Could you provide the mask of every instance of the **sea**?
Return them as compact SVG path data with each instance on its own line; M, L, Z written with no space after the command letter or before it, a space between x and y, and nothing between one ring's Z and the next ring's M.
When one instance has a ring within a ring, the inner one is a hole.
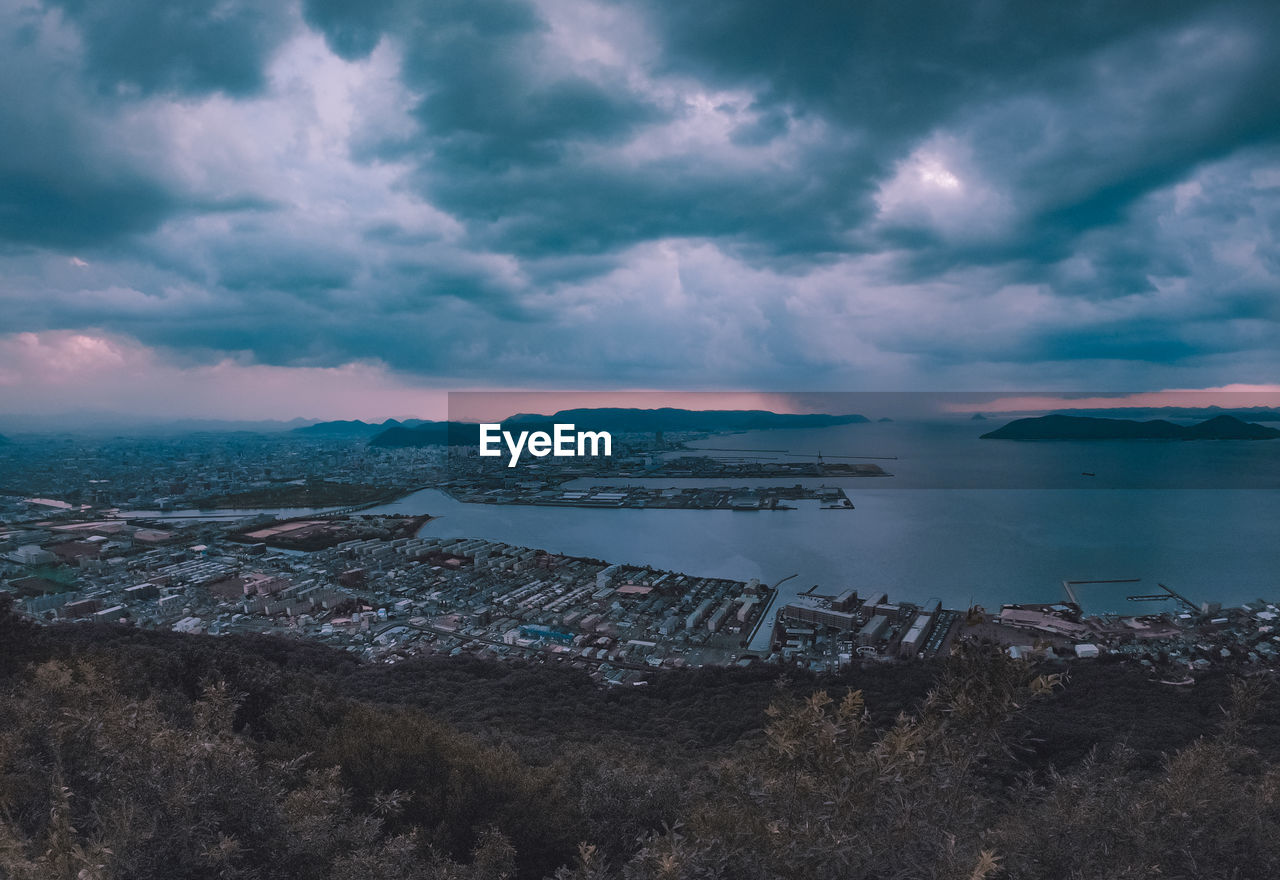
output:
M1280 441L1011 441L978 439L993 423L956 422L856 424L816 430L778 430L714 436L691 444L721 458L747 460L873 461L892 476L788 479L787 483L841 486L855 505L852 510L825 509L817 502L793 502L795 510L763 511L576 508L463 504L434 489L421 491L368 512L433 515L422 534L479 537L561 553L698 575L780 584L779 602L802 592L836 593L853 587L862 595L888 593L890 600L921 603L935 597L949 608L1063 601L1065 581L1141 581L1082 589L1087 613L1133 614L1178 609L1180 601L1134 601L1130 596L1162 594L1164 585L1192 602L1233 605L1259 598L1280 600ZM656 478L643 484L673 486L704 482ZM642 481L586 479L574 486ZM717 482L744 486L767 481L731 479Z
M1194 604L1217 602L1227 607L1259 598L1280 601L1280 441L1012 441L979 439L1002 422L965 421L868 423L813 430L775 430L708 437L689 446L727 460L869 462L880 465L890 477L789 478L785 484L842 486L854 505L852 510L824 509L819 502L793 501L794 510L762 511L578 508L463 504L436 490L419 491L366 513L430 514L422 535L484 538L553 552L705 576L779 584L779 603L808 590L826 594L854 588L863 596L887 593L892 601L921 603L936 597L948 608L1063 601L1065 581L1140 581L1078 588L1086 613L1136 614L1179 609L1182 600L1131 600L1131 596L1163 594L1166 586ZM665 478L628 480L575 480L574 487L632 482L661 487L708 483ZM713 481L737 486L779 481L738 479Z

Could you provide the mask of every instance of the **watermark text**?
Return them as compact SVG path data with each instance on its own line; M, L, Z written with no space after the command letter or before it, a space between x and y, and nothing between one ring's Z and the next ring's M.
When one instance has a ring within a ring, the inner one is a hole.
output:
M538 458L549 456L560 458L591 456L612 456L612 437L608 431L575 431L575 424L555 423L551 433L544 431L521 431L517 433L503 430L501 423L486 423L480 425L479 454L484 457L498 457L502 455L504 444L509 455L508 467L515 467L524 451Z

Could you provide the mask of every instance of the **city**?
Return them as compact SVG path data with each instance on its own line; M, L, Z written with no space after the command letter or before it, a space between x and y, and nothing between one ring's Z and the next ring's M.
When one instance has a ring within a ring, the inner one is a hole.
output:
M7 474L21 474L26 486L0 487L0 589L13 594L19 612L49 625L111 624L208 634L257 633L332 645L384 664L427 653L560 664L588 671L601 685L642 684L655 673L692 666L763 663L833 674L854 665L946 657L957 639L990 639L1018 657L1068 661L1108 656L1141 665L1156 683L1187 685L1208 668L1263 669L1278 663L1277 607L1262 600L1233 608L1167 595L1175 608L1155 614L1085 616L1069 581L1058 603L946 609L939 600L889 596L873 587L817 584L789 602L757 578L735 581L569 556L482 539L431 537L428 515L365 515L358 511L432 482L467 503L750 510L785 510L782 500L815 499L827 507L854 507L843 489L766 488L559 488L594 472L627 474L627 456L594 471L577 462L564 474L506 476L437 447L384 450L353 442L293 435L12 442L0 448ZM674 460L684 475L725 469L679 449ZM256 501L284 506L284 513L247 513L226 507ZM650 463L646 479L664 475Z
M1280 876L1280 45L1276 0L793 2L782 0L0 0L0 880L1272 880Z

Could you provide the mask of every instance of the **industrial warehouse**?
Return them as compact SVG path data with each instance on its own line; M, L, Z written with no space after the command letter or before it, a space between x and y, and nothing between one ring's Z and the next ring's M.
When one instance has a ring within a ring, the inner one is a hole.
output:
M923 604L891 603L884 592L864 599L851 589L833 596L809 592L780 607L775 618L772 642L774 652L787 661L803 656L811 658L818 668L849 665L856 656L895 656L906 660L946 653L961 612L943 610L939 599L930 599Z

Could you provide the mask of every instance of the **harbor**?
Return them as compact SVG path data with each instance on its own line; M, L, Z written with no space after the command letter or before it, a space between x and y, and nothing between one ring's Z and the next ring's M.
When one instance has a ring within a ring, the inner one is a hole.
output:
M853 509L854 505L843 488L838 486L728 486L658 487L630 485L595 485L584 488L568 488L555 482L527 481L513 485L492 487L469 482L448 484L442 489L455 500L467 503L558 507L753 511L796 510L792 502L817 501L823 509Z

